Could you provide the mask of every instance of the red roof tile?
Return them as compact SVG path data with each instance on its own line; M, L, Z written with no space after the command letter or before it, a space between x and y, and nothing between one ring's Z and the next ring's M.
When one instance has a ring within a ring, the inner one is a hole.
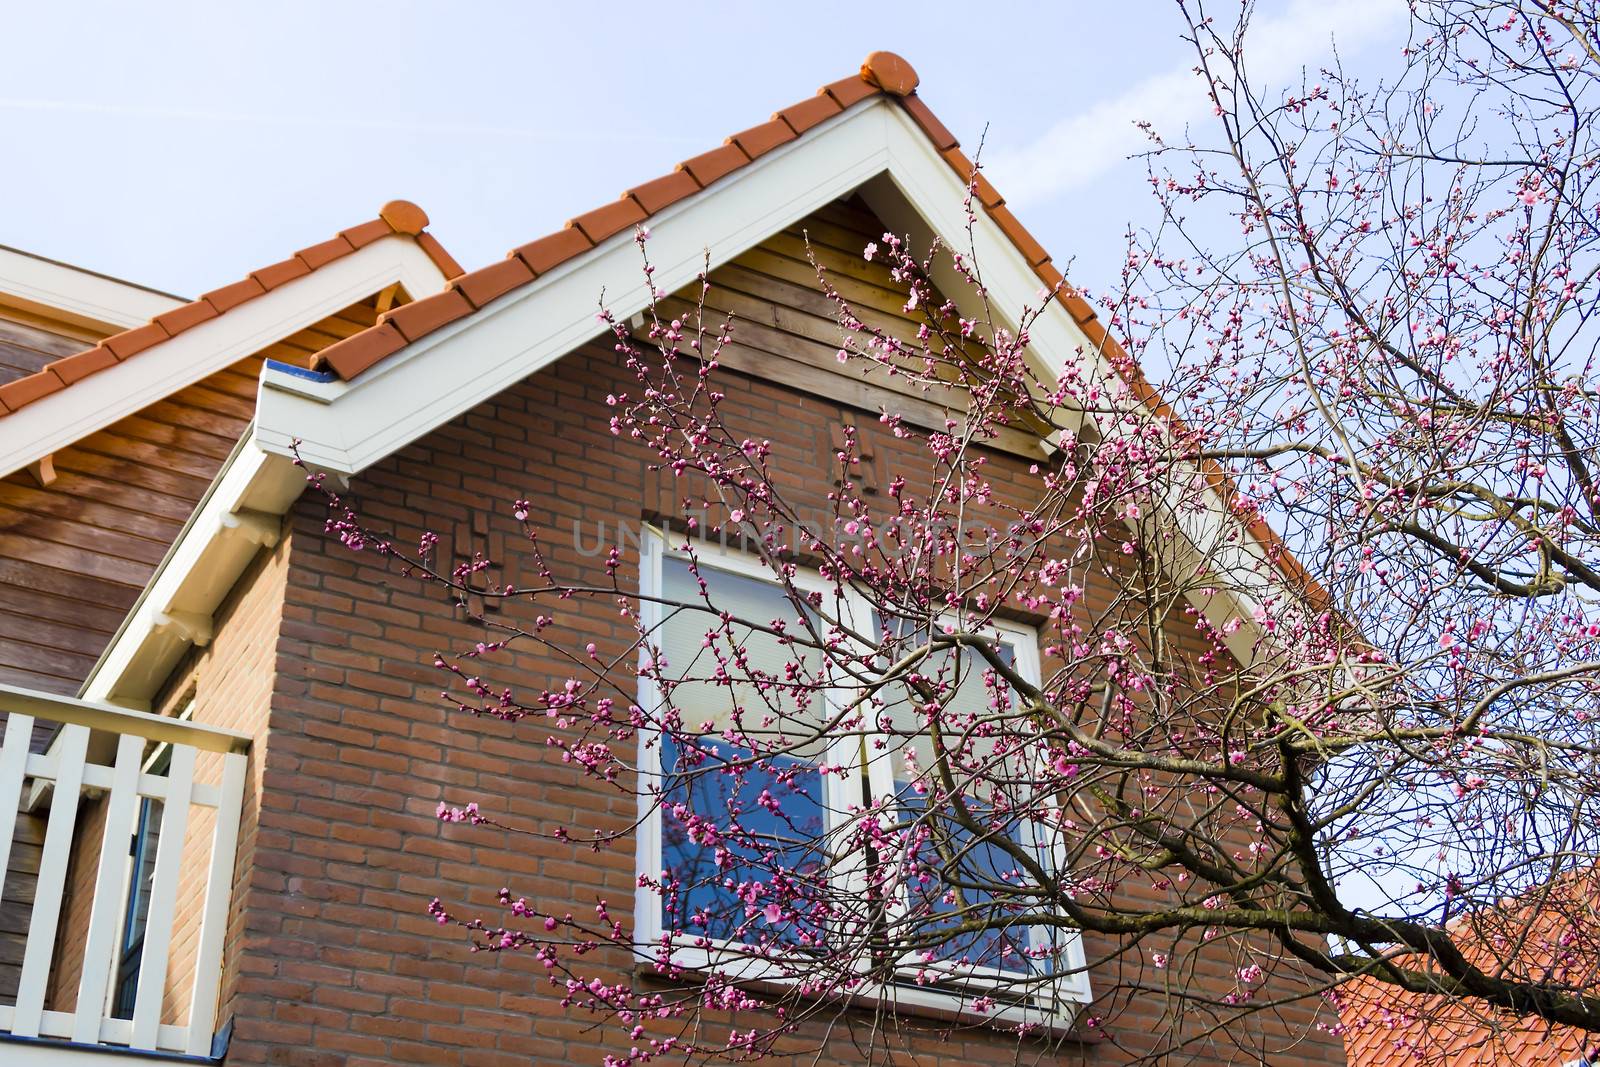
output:
M644 220L648 216L643 208L631 198L623 197L613 202L580 215L568 222L568 226L579 228L592 244L598 244L608 237Z
M536 276L544 273L575 255L593 246L578 228L569 227L514 249L512 253L520 258Z
M246 278L210 292L189 303L168 310L146 324L110 336L94 348L50 363L41 371L0 390L0 416L13 411L165 341L340 258L386 235L397 234L412 236L448 280L462 276L465 272L432 235L423 231L429 220L423 209L408 201L396 200L383 205L378 218L352 228L331 239L298 251L292 258L259 269ZM354 366L355 362L345 359L339 365Z
M114 353L103 344L82 352L53 361L49 366L49 371L58 378L63 385L70 385L82 378L116 364L118 360Z
M409 341L425 335L471 313L475 308L458 290L451 288L402 306L381 316L380 321L390 323Z
M703 187L709 185L746 164L750 158L735 144L729 143L680 163L679 168L687 172Z
M530 267L517 255L511 255L501 261L459 277L452 282L452 286L477 308L481 308L500 296L533 280L534 274Z
M349 380L383 359L406 346L407 340L391 322L383 322L321 352L321 360L342 379Z
M688 171L678 170L631 189L626 194L636 202L646 214L653 214L699 190L700 185Z
M781 119L774 119L728 138L729 143L736 144L749 158L753 159L795 138L796 134L789 124Z

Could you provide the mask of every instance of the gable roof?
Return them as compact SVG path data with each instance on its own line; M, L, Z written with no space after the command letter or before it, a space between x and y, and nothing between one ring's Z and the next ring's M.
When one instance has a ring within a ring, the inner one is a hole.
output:
M1122 376L1140 401L1165 418L1177 421L1080 294L1065 283L1041 244L1030 235L918 96L915 70L893 53L874 52L859 71L661 176L509 253L504 260L441 284L436 294L382 315L373 326L319 351L316 370L268 361L262 373L255 422L83 687L91 699L147 698L244 569L265 516L281 515L305 488L305 476L290 457L337 479L354 475L604 333L594 314L600 292L614 315L625 319L647 305L651 288L674 291L694 281L706 264L719 265L837 198L859 191L890 229L913 237L969 238L985 267L986 298L997 313L1013 316L1046 294L1054 299L1030 326L1030 349L1053 375L1086 359ZM1264 558L1303 592L1311 582L1260 518L1237 514L1227 474L1213 464L1206 472L1215 492L1206 514L1193 516L1185 536L1223 568L1256 571ZM1199 607L1215 622L1252 618L1251 604L1216 595ZM644 282L631 232L646 220L652 228L650 284ZM1250 656L1245 627L1235 652ZM1235 536L1247 523L1253 537Z
M899 103L963 183L974 180L980 206L1025 257L1044 287L1051 289L1096 345L1115 344L1098 324L1095 311L1051 264L1051 257L1008 208L1002 196L960 149L959 142L916 94L920 79L908 61L893 53L880 50L867 56L858 74L826 84L811 97L773 114L769 121L725 138L723 145L679 163L673 171L629 189L616 200L567 221L562 229L512 249L504 260L461 275L444 291L395 311L373 328L322 351L319 362L343 380L350 380L411 343L475 311L595 247L617 233L646 222L666 208L748 167L751 163L864 100L880 96Z
M463 270L431 234L424 232L429 220L421 208L410 202L396 199L381 207L379 217L339 232L331 239L302 249L287 259L256 270L243 279L210 291L194 300L164 310L145 323L115 333L86 350L53 361L38 372L0 386L0 418L96 374L252 300L391 234L411 236L448 279L459 277Z
M961 183L970 185L977 204L1026 262L1044 289L1067 311L1093 351L1104 358L1143 405L1178 429L1183 422L1145 378L1139 366L1100 321L1094 307L1064 278L1041 243L1018 220L1001 194L961 149L958 140L917 94L920 78L909 62L893 52L877 51L867 56L857 74L826 84L811 97L774 113L769 121L726 138L723 145L679 163L673 171L625 191L618 199L567 221L560 230L512 249L503 260L453 278L447 289L389 312L375 326L321 351L314 363L344 381L352 380L417 341L472 314L601 245L607 239L649 221L669 207L748 168L759 159L864 101L878 96L899 105ZM1241 516L1254 540L1286 578L1315 601L1326 603L1329 597L1258 514ZM1215 489L1231 502L1237 496L1233 482L1220 465L1207 460L1204 471Z
M0 385L0 476L11 474L240 360L259 353L309 363L312 352L371 324L384 308L374 294L405 301L437 292L462 269L425 228L429 220L421 208L407 201L391 201L376 217L188 302L165 298L148 322L119 330L90 347L50 360L35 372ZM362 321L336 322L360 300L376 306Z

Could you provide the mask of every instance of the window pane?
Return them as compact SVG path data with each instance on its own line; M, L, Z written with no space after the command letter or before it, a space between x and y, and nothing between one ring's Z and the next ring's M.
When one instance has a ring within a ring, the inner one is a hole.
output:
M1034 880L1000 841L1020 844L1042 869L1051 867L1035 843L1033 822L1023 814L1032 808L1035 780L1026 757L1031 726L1011 713L1018 706L1008 685L976 648L949 649L928 658L918 670L943 691L938 720L949 779L979 831L959 823L936 757L925 700L904 683L884 689L878 719L882 750L890 758L903 829L901 874L912 934L931 934L971 922L993 927L957 933L931 951L930 961L1019 973L1042 973L1050 963L1027 958L1032 930L1020 921L1040 903L1026 888ZM914 650L924 638L901 620L894 628L902 635L895 657ZM1016 668L1016 646L1006 639L998 647L1003 664Z
M1038 899L1024 891L1034 880L1000 840L1025 846L1031 860L1045 867L1023 821L998 816L990 809L969 805L969 812L985 831L977 835L949 815L949 809L932 809L906 789L906 816L917 821L911 830L905 878L910 921L914 924L913 934L930 934L966 923L983 923L987 928L957 933L932 950L932 960L1012 972L1038 972L1048 968L1048 961L1029 961L1030 929L1022 919L1038 907Z
M734 771L729 764L752 757L749 750L707 741L681 747L668 740L663 745L664 786L662 846L663 868L671 882L663 896L664 928L684 934L752 944L764 942L806 945L818 944L827 873L819 847L827 830L820 772L804 761L774 757ZM776 923L766 910L776 904L782 911Z
M785 644L778 636L733 623L726 634L715 611L762 626L776 625L802 642L809 639L808 630L780 586L702 565L700 575L706 586L705 598L686 561L671 556L663 560L663 598L692 607L669 612L659 638L669 678L686 679L673 687L672 702L680 711L685 729L718 734L770 744L804 740L821 725L822 701L814 690L819 673L820 654L799 644ZM816 747L789 754L814 756ZM718 655L728 664L720 678ZM708 632L716 631L714 642L708 647Z
M822 776L813 764L825 751L823 699L817 689L821 654L785 643L775 635L733 624L726 635L718 615L706 610L680 610L668 616L659 638L669 680L688 679L672 687L671 702L679 711L684 736L661 740L663 776L662 861L669 881L662 898L664 928L684 935L750 944L813 945L819 941L827 873L820 849L827 826ZM778 585L702 566L707 596L683 559L663 558L663 598L691 605L708 604L714 611L760 625L775 625L803 640L810 637L795 608ZM782 913L775 922L767 906L776 904Z

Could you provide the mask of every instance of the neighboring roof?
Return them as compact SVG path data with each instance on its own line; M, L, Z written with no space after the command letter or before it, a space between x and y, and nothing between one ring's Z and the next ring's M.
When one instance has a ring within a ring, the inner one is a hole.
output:
M1407 993L1366 976L1347 983L1336 991L1348 1063L1353 1067L1424 1067L1492 1063L1559 1067L1570 1062L1590 1062L1600 1051L1600 1039L1574 1028L1519 1017L1465 1001ZM1572 876L1533 903L1509 902L1502 907L1467 913L1449 924L1467 959L1493 974L1500 967L1578 989L1594 989L1600 978L1600 941L1594 932L1600 912L1595 871Z
M36 319L40 325L61 324L87 346L105 335L144 323L151 318L185 302L182 298L114 277L5 246L0 246L0 305L8 316L19 311Z
M462 276L462 269L432 235L425 232L429 219L420 206L398 199L384 205L377 218L344 230L331 239L296 252L292 257L252 272L249 276L156 315L148 323L113 334L87 350L55 360L36 373L0 386L0 418L158 345L206 321L217 318L293 280L313 272L391 234L410 235L448 279Z

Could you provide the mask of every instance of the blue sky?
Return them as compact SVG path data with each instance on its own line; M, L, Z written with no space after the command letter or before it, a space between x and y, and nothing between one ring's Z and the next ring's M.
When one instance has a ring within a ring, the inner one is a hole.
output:
M0 118L9 161L0 171L0 242L185 295L212 288L374 214L388 198L412 198L430 213L433 231L468 269L482 264L806 96L880 47L906 55L922 76L924 98L970 150L987 129L988 172L1025 221L1079 284L1100 290L1114 282L1126 224L1150 216L1140 165L1123 159L1142 145L1132 120L1150 117L1166 132L1205 120L1175 8L1168 0L1036 4L708 4L324 2L256 4L18 4L7 13L9 53L0 73ZM1346 59L1390 48L1403 19L1404 0L1263 0L1257 54L1268 77L1290 77L1326 58L1334 30Z

